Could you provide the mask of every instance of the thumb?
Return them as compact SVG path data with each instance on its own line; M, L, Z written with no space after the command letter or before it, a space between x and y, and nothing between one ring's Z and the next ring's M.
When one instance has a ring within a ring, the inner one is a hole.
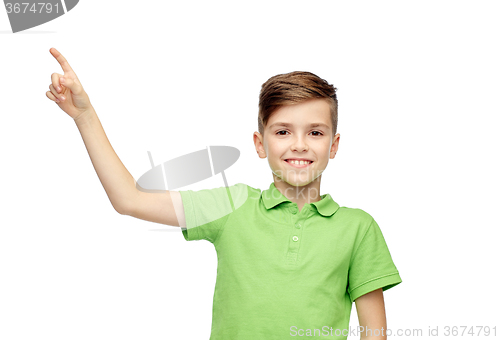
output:
M70 89L73 94L77 95L82 93L83 92L83 88L79 82L70 78L64 76L60 78L60 84Z

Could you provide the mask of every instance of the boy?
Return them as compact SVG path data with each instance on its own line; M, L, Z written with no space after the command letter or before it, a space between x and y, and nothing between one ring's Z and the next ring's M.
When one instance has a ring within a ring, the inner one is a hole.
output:
M386 323L383 291L402 282L378 225L369 214L360 209L341 207L327 194L320 195L321 174L338 149L336 88L310 72L293 72L272 77L262 86L259 105L259 131L252 136L259 158L267 158L273 174L273 183L264 191L241 184L208 190L150 193L138 190L134 179L122 164L110 145L87 95L71 67L57 50L51 49L52 54L62 66L65 76L54 73L47 95L75 120L97 173L115 210L119 213L154 222L181 227L185 240L207 240L214 244L219 259L213 305L211 340L286 339L298 336L324 336L333 339L346 339L350 332L348 328L352 302L356 303L362 339L386 339Z

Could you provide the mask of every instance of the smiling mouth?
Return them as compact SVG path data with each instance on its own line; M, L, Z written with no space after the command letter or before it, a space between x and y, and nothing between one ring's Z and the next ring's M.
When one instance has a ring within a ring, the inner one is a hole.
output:
M305 168L312 164L314 162L312 161L295 161L285 160L285 162L294 167L299 168Z

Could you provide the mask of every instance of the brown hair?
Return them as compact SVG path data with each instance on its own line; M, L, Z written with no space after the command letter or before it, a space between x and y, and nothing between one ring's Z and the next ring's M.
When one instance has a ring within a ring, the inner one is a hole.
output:
M336 88L325 80L309 72L296 71L285 74L281 74L271 77L262 85L259 102L258 125L259 133L263 135L265 127L272 113L276 110L283 106L297 104L313 98L324 98L329 102L333 131L333 135L336 134L338 118L338 103L336 95Z

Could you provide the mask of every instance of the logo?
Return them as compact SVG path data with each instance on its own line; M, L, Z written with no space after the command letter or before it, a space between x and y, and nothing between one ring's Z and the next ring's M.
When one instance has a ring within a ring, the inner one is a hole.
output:
M247 191L244 189L244 195L237 189L233 189L232 194L228 184L224 172L238 160L240 152L237 148L228 146L210 146L205 149L197 151L172 159L161 164L155 165L150 152L148 150L148 154L151 164L151 168L138 179L136 183L136 188L141 191L151 193L156 193L176 189L207 179L220 173L223 178L225 189L221 191L222 187L214 190L214 195L209 198L218 197L222 194L227 195L227 201L221 201L211 210L198 218L195 224L189 227L195 227L210 222L214 221L230 213L243 204L247 196ZM177 209L175 212L179 220Z
M150 152L148 150L148 154L151 165L151 169L141 176L136 183L136 188L141 191L146 192L158 192L176 189L207 179L221 172L226 189L228 186L224 171L235 163L240 156L240 152L237 148L228 146L209 146L211 147L184 155L155 166Z
M35 27L55 19L65 14L74 8L80 0L54 0L28 1L4 0L5 6L13 33L14 33Z

